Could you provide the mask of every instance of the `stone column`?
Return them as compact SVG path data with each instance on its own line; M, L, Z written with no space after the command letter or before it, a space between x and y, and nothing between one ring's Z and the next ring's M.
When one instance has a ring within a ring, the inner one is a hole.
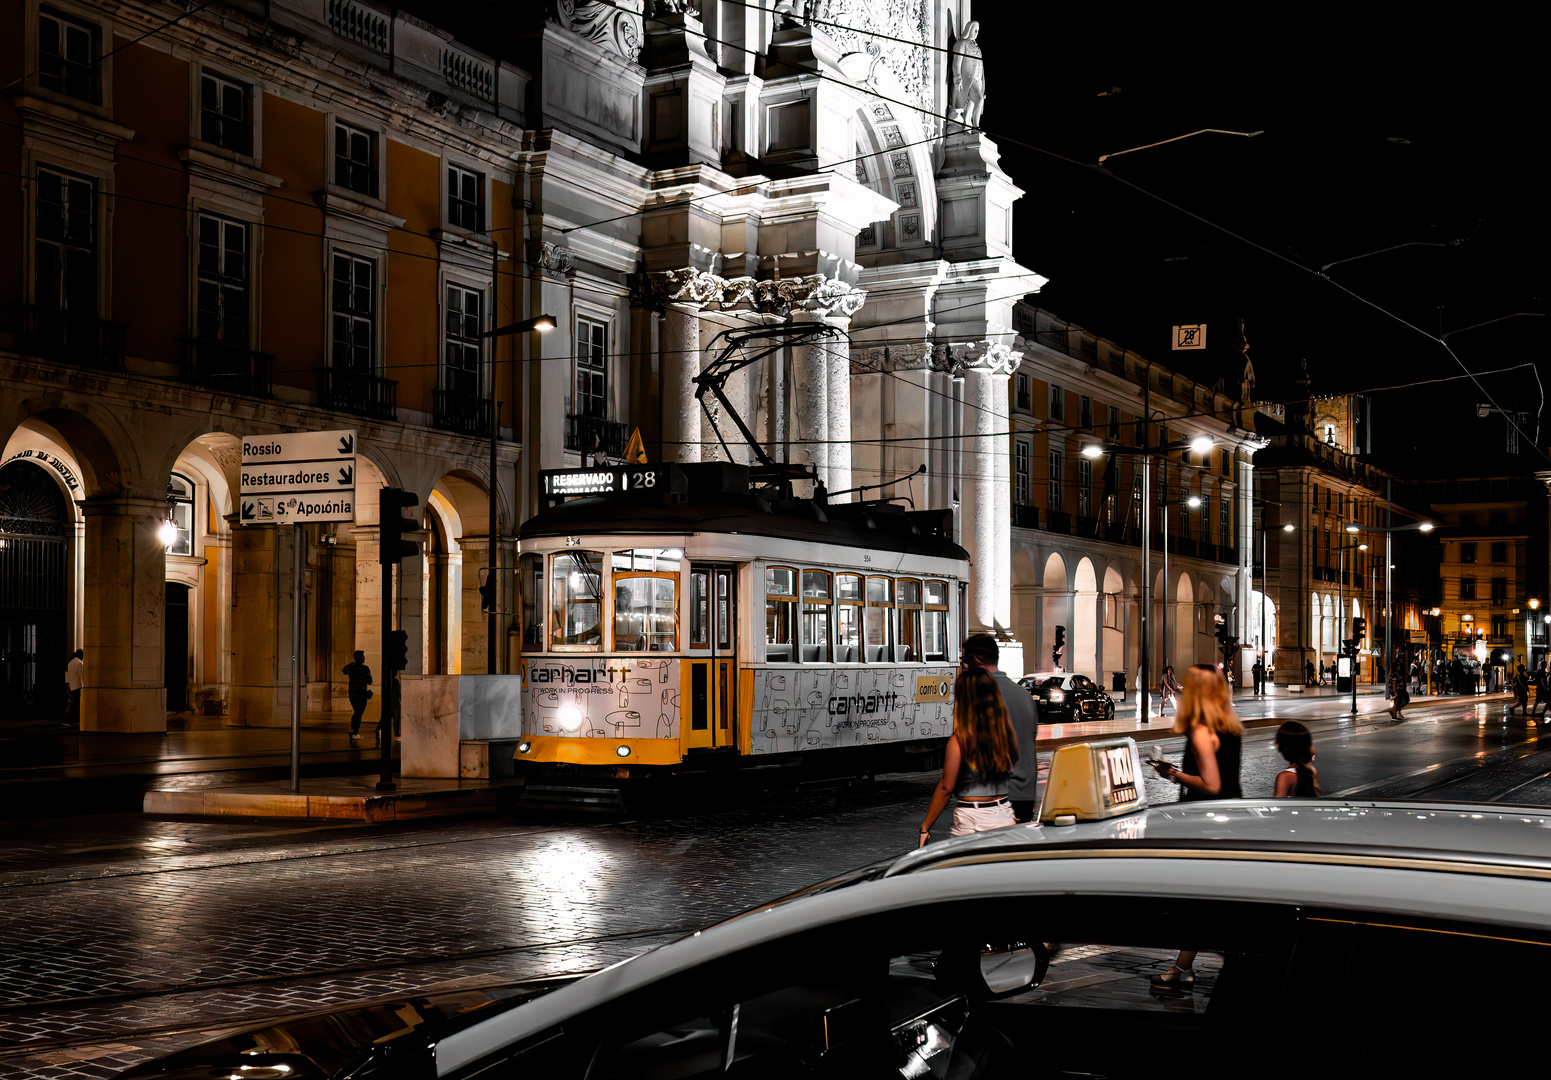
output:
M80 722L83 730L134 732L166 731L165 672L163 667L166 550L157 533L167 516L166 499L113 496L83 499L80 504L84 520L84 609L82 635L86 669Z
M693 380L700 370L698 307L675 303L666 307L662 343L662 396L664 455L670 461L693 462L701 460L701 406L695 395L696 387Z
M972 559L969 620L970 631L993 632L1010 630L1011 623L1010 562L1010 518L1011 496L1009 474L1012 445L1007 393L1009 379L1022 355L997 342L980 345L960 364L965 380L966 429L970 432L964 468L963 534Z
M791 460L811 467L818 478L828 487L834 487L828 474L829 404L828 354L820 340L811 340L794 344L792 348L792 408L793 414ZM798 496L811 495L811 484L793 485ZM822 317L811 314L797 316L797 321L822 322Z
M233 726L290 726L291 684L294 530L284 526L234 526L232 530L233 585L232 590L232 637L233 669L228 723Z
M354 542L355 561L352 569L354 577L354 648L365 652L365 662L372 670L374 683L380 684L386 675L383 663L383 643L381 634L382 572L380 561L380 527L374 524L349 526ZM363 715L363 729L378 722L382 697L380 686L374 686L374 694Z
M465 662L462 670L463 674L488 674L488 616L481 608L480 581L483 574L489 568L489 536L463 536L458 538L463 564L462 585L460 594L461 618L461 651Z

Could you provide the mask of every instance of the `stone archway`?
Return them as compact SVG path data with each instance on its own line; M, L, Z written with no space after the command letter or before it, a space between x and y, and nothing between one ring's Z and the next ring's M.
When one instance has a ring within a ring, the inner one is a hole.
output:
M1046 557L1042 573L1041 604L1042 635L1037 644L1033 664L1029 665L1034 671L1049 670L1054 666L1051 650L1055 643L1058 625L1071 628L1071 593L1066 564L1061 554L1053 552ZM1061 666L1069 670L1072 644L1069 632Z
M1100 598L1094 565L1089 558L1083 557L1078 562L1074 575L1073 622L1068 648L1070 670L1088 675L1102 683L1102 674L1099 670L1099 656Z
M65 706L63 672L69 653L67 633L68 562L71 515L56 475L35 458L18 458L0 465L0 689L13 717L29 719L60 718Z

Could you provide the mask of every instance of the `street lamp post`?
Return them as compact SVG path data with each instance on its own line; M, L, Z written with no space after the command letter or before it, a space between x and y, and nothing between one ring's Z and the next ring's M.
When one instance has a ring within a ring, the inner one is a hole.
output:
M1141 619L1139 697L1139 721L1150 723L1150 701L1149 686L1150 650L1149 643L1151 622L1149 612L1151 595L1150 578L1150 506L1152 495L1150 485L1150 461L1153 453L1165 453L1187 448L1203 453L1209 452L1215 444L1209 436L1200 436L1192 440L1151 447L1133 447L1092 443L1082 448L1081 453L1091 459L1108 454L1114 456L1138 456L1141 462L1141 512L1142 578L1139 593ZM1148 441L1144 424L1144 443ZM1165 535L1165 558L1167 551L1167 539ZM1168 586L1165 581L1165 598Z
M1170 598L1169 542L1169 502L1167 496L1167 463L1165 462L1164 498L1161 503L1163 516L1162 521L1163 553L1163 600L1160 631L1160 636L1164 668L1170 664L1169 620ZM1201 504L1201 498L1193 495L1187 499L1187 506L1194 508Z
M493 586L487 619L487 674L497 674L501 652L498 640L500 629L500 533L498 515L497 450L499 425L498 420L499 403L496 398L495 345L492 339L489 357L489 479L488 576ZM501 327L495 327L496 307L495 303L494 272L499 256L498 250L492 260L492 301L490 305L490 329L479 334L481 340L536 331L545 332L558 325L553 315L543 314Z
M1393 665L1392 643L1393 639L1392 550L1392 538L1394 533L1411 531L1430 532L1436 527L1432 521L1420 521L1398 526L1392 525L1382 526L1350 524L1345 527L1347 532L1383 533L1385 539L1384 558L1385 598L1384 618L1385 624L1385 640L1383 657L1386 669Z
M1260 622L1259 647L1261 665L1265 667L1268 648L1265 621L1265 610L1269 588L1269 550L1268 537L1269 527L1266 521L1266 508L1268 504L1263 501L1261 515L1261 587L1259 608ZM1281 526L1283 532L1292 532L1296 530L1296 525L1288 523Z

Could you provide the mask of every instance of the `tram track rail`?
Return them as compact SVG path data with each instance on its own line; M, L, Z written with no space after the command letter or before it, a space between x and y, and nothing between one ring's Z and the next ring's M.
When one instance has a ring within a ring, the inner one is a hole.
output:
M558 940L469 950L455 954L407 955L369 964L340 966L237 979L200 980L154 988L72 996L0 1005L0 1018L63 1008L78 1009L170 998L185 994L287 984L489 959L560 948L669 938L691 933L703 924L694 922ZM128 1039L141 1039L247 1028L306 1015L317 1009L290 1009L215 1017L201 1022L118 1026L97 1033L16 1043L0 1042L0 1061ZM504 985L528 976L492 975L456 979L459 989L479 989ZM437 980L423 988L361 998L362 1003L395 999L426 992L430 987L443 985L449 980ZM542 973L542 978L562 978L589 972L559 971Z

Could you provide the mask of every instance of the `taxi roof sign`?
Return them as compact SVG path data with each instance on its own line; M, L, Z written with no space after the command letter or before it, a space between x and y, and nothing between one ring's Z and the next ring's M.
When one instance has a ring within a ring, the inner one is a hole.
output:
M1140 759L1135 741L1127 736L1057 747L1052 756L1039 815L1041 824L1072 824L1078 821L1096 821L1130 814L1147 806Z

